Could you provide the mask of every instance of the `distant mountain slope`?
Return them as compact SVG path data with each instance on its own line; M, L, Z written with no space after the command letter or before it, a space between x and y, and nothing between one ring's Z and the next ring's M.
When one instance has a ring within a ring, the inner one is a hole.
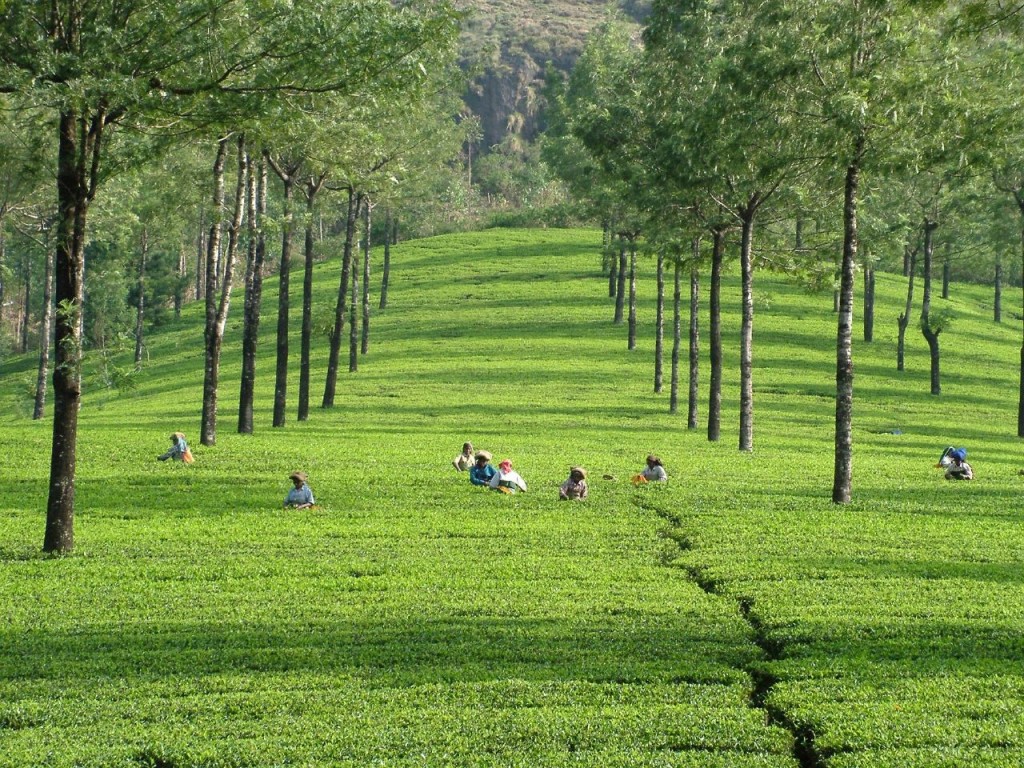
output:
M545 66L549 62L563 71L569 71L578 57L591 30L616 10L637 21L643 20L649 10L650 0L458 0L459 8L467 14L462 34L462 60L467 69L478 72L466 96L468 108L481 119L484 148L500 143L510 132L529 139L536 134L541 103L540 94Z

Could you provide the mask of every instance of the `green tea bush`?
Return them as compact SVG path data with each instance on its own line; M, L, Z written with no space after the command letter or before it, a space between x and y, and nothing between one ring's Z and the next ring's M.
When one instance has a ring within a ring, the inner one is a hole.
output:
M1020 329L990 322L983 288L954 285L950 307L958 321L943 337L943 396L928 395L928 356L923 339L909 334L905 373L894 372L896 323L906 289L901 278L879 274L875 342L855 342L854 501L844 508L831 505L835 326L830 294L812 293L788 279L759 272L755 341L755 451L738 454L738 275L726 274L722 441L712 444L652 391L654 266L640 258L638 349L628 352L600 271L599 231L501 229L408 242L394 248L389 308L373 317L370 349L355 374L341 373L336 406L271 429L274 286L267 284L254 435L234 434L241 324L231 321L226 339L216 446L197 444L202 382L201 306L148 336L149 357L128 398L87 391L80 419L75 552L56 559L40 555L49 470L50 424L32 421L14 407L30 360L15 358L0 367L0 767L399 766L694 766L797 768L807 752L822 766L1017 766L1024 750L1024 701L1020 452L1015 433ZM512 460L531 490L507 497L474 487L448 464L466 440ZM946 444L967 445L977 481L950 485L932 465ZM307 471L318 507L301 511L280 508L293 470ZM651 451L663 456L671 479L665 486L633 487L628 481ZM589 468L590 499L560 504L556 490L575 463ZM337 290L337 255L316 267L314 306L329 309ZM197 463L156 462L176 429L188 434ZM326 369L325 340L316 338L313 355L314 403Z

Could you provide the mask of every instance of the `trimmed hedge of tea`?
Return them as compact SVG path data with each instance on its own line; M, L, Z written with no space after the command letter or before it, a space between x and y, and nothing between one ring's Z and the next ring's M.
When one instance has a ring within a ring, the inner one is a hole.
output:
M233 317L225 347L217 446L196 445L193 467L155 461L173 430L195 437L202 395L200 306L189 306L178 323L149 337L149 360L131 393L109 393L89 378L81 417L75 553L62 559L41 556L50 426L26 419L20 382L32 360L16 357L0 366L0 617L0 766L698 766L792 768L816 759L819 766L1018 766L1024 749L1022 636L1019 444L1014 436L1020 328L990 323L982 288L954 286L955 325L943 335L943 397L929 396L926 345L908 334L907 372L894 374L895 315L902 310L903 279L879 275L876 342L856 345L854 504L840 508L830 504L835 325L830 298L763 272L756 277L754 454L737 453L737 275L726 276L723 440L712 445L651 391L653 265L641 261L639 348L628 352L599 270L599 232L546 230L485 232L410 242L395 248L389 310L373 318L370 350L355 374L342 373L336 408L271 429L272 378L265 358L258 373L256 435L233 434L241 321ZM514 462L531 490L509 498L473 487L448 464L466 439ZM979 480L950 486L931 465L948 443L967 445ZM307 471L319 506L299 512L280 509L293 469ZM671 478L667 485L635 488L627 481L650 451L663 456ZM578 462L590 469L590 499L558 503L557 486ZM337 263L318 264L314 306L328 314L336 289ZM277 296L268 283L263 327L269 335ZM326 352L316 340L313 382L322 383Z

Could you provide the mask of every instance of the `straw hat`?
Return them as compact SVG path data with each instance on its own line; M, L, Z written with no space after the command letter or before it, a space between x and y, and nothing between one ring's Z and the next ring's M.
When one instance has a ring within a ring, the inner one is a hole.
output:
M487 461L491 461L492 457L491 453L485 450L480 450L475 453L475 459L479 461L480 459L484 459Z
M307 478L307 474L301 471L297 471L289 474L289 479L298 480L302 482L306 482Z
M587 476L587 472L584 467L578 466L574 466L570 468L570 475L577 473L585 480Z
M185 440L186 438L183 432L174 432L170 435L170 439L175 440Z

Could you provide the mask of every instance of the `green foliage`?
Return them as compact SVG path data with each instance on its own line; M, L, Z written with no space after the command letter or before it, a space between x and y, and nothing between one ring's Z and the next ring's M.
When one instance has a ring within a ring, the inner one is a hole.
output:
M77 377L81 371L81 358L82 340L80 335L71 333L65 336L60 343L63 347L65 373L70 377ZM55 315L58 320L63 322L71 328L82 323L82 308L72 300L65 299L58 301L55 307Z
M937 310L929 313L928 320L928 326L932 333L939 333L951 328L956 318L956 313L947 307L942 307Z
M3 578L0 671L0 766L223 766L326 765L796 768L793 733L813 734L812 746L828 766L1018 766L1024 751L1023 613L1019 597L1021 460L1015 431L1020 329L991 323L985 289L957 284L948 303L958 316L944 351L945 395L928 395L928 349L917 335L908 341L906 372L894 373L895 317L903 308L904 278L878 273L875 342L857 346L853 503L838 509L830 500L835 381L835 322L830 297L768 272L760 274L756 364L758 440L752 455L736 452L738 278L725 274L723 441L712 445L649 390L653 334L653 263L640 259L640 337L632 354L611 322L598 231L500 230L406 242L394 247L390 308L376 319L373 351L339 389L338 406L285 429L270 429L274 377L257 378L256 435L219 434L216 447L194 446L195 465L155 461L173 430L193 436L201 402L202 358L196 353L202 306L186 306L181 320L149 335L151 360L129 398L88 390L80 418L77 549L66 558L40 556L50 444L49 431L12 408L32 359L18 357L0 365L0 566ZM515 462L531 490L509 498L473 487L447 463L467 439ZM948 444L966 445L978 480L949 484L932 465ZM319 507L306 513L280 509L293 469L307 470ZM239 370L240 328L228 324L220 404L229 413ZM591 495L584 503L559 503L556 489L573 463L590 469ZM668 485L635 488L626 481L652 450L666 459ZM316 266L315 306L328 306L336 292L337 258ZM324 377L326 342L314 339L313 380ZM767 680L766 712L750 704L756 680ZM130 352L110 362L128 369Z
M482 194L495 197L513 207L528 207L545 202L545 198L557 193L552 189L556 183L540 160L540 148L535 144L520 149L510 145L505 145L478 159L474 166L474 177Z
M125 271L124 255L117 252L117 248L107 248L94 242L87 250L90 271L86 284L86 298L84 314L85 335L91 346L102 349L109 345L116 345L134 326L134 312L126 301L134 281Z
M569 203L564 203L545 207L513 209L491 213L486 223L488 227L505 227L509 228L524 227L564 227L579 226L587 220L587 214L580 206Z
M108 389L114 390L119 394L126 394L132 392L137 388L139 372L133 368L119 366L112 361L110 351L104 348L99 354L98 377L103 386Z

